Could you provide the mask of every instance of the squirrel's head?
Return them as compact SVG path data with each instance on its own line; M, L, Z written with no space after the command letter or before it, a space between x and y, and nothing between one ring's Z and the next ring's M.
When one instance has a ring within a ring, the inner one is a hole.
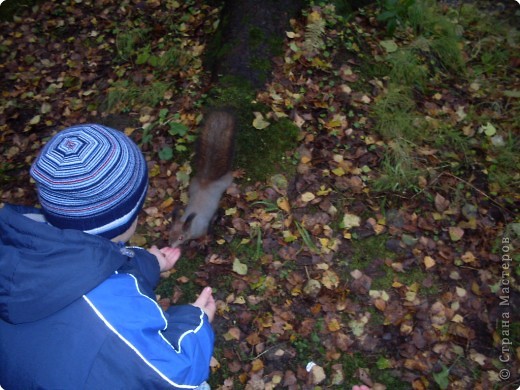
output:
M171 247L175 248L181 246L183 243L191 238L190 228L192 222L196 215L195 213L190 213L184 221L181 219L176 219L173 224L170 230L169 237L169 243Z

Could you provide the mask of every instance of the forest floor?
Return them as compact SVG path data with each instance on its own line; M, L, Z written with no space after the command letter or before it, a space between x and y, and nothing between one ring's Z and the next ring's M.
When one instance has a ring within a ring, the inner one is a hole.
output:
M375 389L516 389L520 384L520 254L520 191L520 56L518 24L520 8L513 2L455 2L434 7L421 1L385 2L382 11L374 6L349 14L317 1L287 31L281 55L274 60L273 79L255 96L249 125L269 147L269 131L278 123L289 123L298 129L298 141L274 162L262 180L249 174L251 166L238 166L235 182L221 201L222 209L209 243L187 245L176 270L165 274L157 292L160 305L191 302L204 285L213 286L217 300L216 341L210 383L214 389L345 388L362 382ZM202 62L206 46L217 25L220 10L202 1L140 1L76 0L72 1L41 1L0 22L0 203L37 205L37 198L27 170L40 149L53 133L77 123L98 122L124 131L142 147L150 168L150 188L133 245L166 245L173 207L186 204L192 148L212 84Z

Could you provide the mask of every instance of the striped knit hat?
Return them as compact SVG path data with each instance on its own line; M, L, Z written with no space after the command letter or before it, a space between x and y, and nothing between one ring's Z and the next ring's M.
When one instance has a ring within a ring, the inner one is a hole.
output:
M128 230L142 208L148 185L148 174L145 160L137 145L121 132L101 125L87 124L68 128L55 135L45 146L31 167L31 175L37 183L38 195L45 217L50 224L59 228L80 230L111 239Z

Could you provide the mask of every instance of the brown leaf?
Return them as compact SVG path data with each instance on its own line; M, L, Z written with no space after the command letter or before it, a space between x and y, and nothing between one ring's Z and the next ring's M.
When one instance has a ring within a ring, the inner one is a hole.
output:
M236 340L240 340L240 337L241 333L239 328L235 327L231 328L223 335L223 336L226 341Z
M437 193L435 197L435 204L436 210L442 213L444 211L449 207L450 203L448 200L441 195Z
M289 371L285 371L283 381L283 387L288 387L296 384L297 383L297 379L295 374L293 371L287 370Z
M254 346L260 343L261 341L261 340L258 333L256 332L251 334L246 338L246 340L250 345Z

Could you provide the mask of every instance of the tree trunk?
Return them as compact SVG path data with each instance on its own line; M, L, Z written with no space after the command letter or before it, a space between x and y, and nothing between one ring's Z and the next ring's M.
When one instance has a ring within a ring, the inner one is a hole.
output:
M209 49L208 66L212 73L215 82L224 76L248 82L252 88L256 89L262 87L270 77L271 71L272 57L283 54L282 49L285 32L290 30L289 18L298 16L304 3L304 0L268 0L264 1L250 0L226 0L221 14L221 24L214 40Z

